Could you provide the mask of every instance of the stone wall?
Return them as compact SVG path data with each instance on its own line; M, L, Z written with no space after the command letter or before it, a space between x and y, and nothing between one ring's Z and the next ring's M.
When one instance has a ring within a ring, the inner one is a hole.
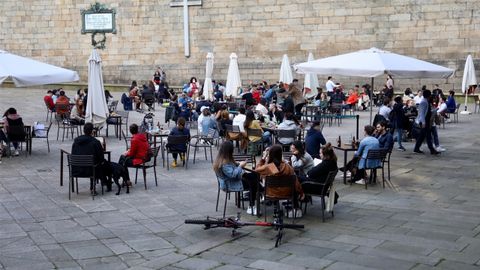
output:
M230 52L237 52L243 82L263 80L277 81L282 54L289 54L291 64L305 61L309 51L317 58L373 47L377 47L440 64L457 70L456 77L447 82L460 87L465 58L469 52L475 59L480 57L480 0L356 0L214 0L203 0L203 6L193 6L189 8L190 14L191 57L185 58L183 54L183 8L170 6L170 0L104 0L100 2L117 10L117 35L107 34L107 48L100 53L104 61L104 79L110 83L127 83L132 80L143 81L150 78L157 64L165 68L171 84L179 84L193 75L203 79L205 71L204 63L207 52L213 51L215 55L214 79L226 80ZM88 8L94 2L83 0L2 0L0 22L0 48L8 51L79 71L83 81L87 80L86 62L91 50L90 35L82 35L80 10ZM397 79L396 84L406 85L429 84L436 81L403 80ZM339 79L348 83L360 82L364 79ZM478 59L475 64L480 68Z

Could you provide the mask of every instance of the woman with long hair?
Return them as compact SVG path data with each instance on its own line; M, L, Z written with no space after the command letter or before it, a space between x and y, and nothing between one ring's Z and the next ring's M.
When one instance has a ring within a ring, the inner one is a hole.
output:
M262 133L262 137L256 136L248 136L248 141L255 143L261 140L268 145L272 144L271 143L271 137L270 132L266 131L264 132L260 125L259 121L255 119L255 114L250 110L246 111L246 116L244 124L244 128L245 132L244 137L247 138L247 130L249 129L256 130L260 130Z
M290 147L290 151L292 152L291 161L292 166L298 173L298 175L305 175L313 168L314 164L313 159L310 155L310 154L305 151L305 148L303 142L299 141L294 141Z
M246 161L236 163L233 157L234 146L231 141L226 141L221 144L216 158L213 164L213 168L217 177L221 189L225 191L239 191L248 190L250 191L249 200L249 206L247 210L248 215L249 214L257 215L257 211L255 207L255 200L257 192L258 178L257 173L248 173L243 170L247 163Z
M82 99L77 99L74 106L73 107L70 114L70 119L71 123L77 125L81 125L85 124L85 110Z
M256 166L255 171L259 173L261 177L270 176L282 176L295 175L295 171L288 163L284 161L282 147L279 145L273 145L265 150L262 156L262 158ZM294 198L293 205L295 209L296 217L302 217L302 212L299 207L298 200L304 198L304 194L300 183L297 178L295 185L295 193ZM267 191L269 196L276 197L282 197L289 193L289 191L287 191L283 188L273 188Z

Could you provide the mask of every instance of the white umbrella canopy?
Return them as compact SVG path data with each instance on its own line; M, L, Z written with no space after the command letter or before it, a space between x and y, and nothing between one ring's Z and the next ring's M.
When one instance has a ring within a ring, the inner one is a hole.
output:
M230 61L227 75L227 79L225 93L226 96L230 96L237 97L238 95L238 88L241 87L241 83L240 74L238 66L238 58L236 54L232 53L230 56Z
M472 85L477 85L474 63L471 55L468 55L466 61L464 69L463 77L462 82L462 92L465 93L465 110L460 113L464 114L470 114L470 113L467 109L468 88Z
M314 61L297 64L295 68L298 73L311 73L327 75L334 75L360 77L366 77L373 78L385 74L389 74L395 77L418 78L449 78L454 74L454 70L437 65L432 63L374 48L320 59Z
M104 86L103 81L101 59L96 49L93 49L88 61L88 83L87 104L85 116L86 122L90 122L97 127L101 126L105 123L109 113L104 92Z
M58 83L77 81L79 80L79 76L77 72L41 62L35 60L20 56L1 50L0 51L0 84L9 76L17 87Z
M304 85L304 97L306 98L310 98L315 97L318 93L317 87L319 87L319 83L317 75L312 73L307 73L305 74ZM310 52L308 56L308 61L313 61L314 59L313 54Z
M292 71L287 54L284 54L282 60L280 71L280 76L279 81L284 83L291 84L293 80L293 76Z
M213 92L212 77L214 61L214 57L213 53L209 52L206 57L207 61L206 62L206 76L204 84L204 96L208 99L213 100Z

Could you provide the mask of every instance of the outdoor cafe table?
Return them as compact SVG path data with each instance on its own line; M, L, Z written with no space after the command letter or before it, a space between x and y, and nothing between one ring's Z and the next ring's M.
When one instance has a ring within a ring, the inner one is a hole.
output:
M148 136L153 139L153 144L155 149L157 145L157 138L160 138L160 145L163 146L163 138L169 136L170 132L169 130L162 130L158 131L147 131Z
M61 152L60 169L60 186L63 186L63 177L64 159L64 155L70 155L70 152L67 151L63 149L61 149L60 152ZM111 160L111 151L104 151L104 156L106 153L108 162L112 161ZM72 188L72 192L74 192L74 187L73 182L71 186ZM111 181L111 176L109 176L109 180Z
M343 180L344 184L347 184L346 180L346 176L347 170L346 171L347 161L347 156L348 152L355 152L358 148L355 146L351 144L343 144L339 146L338 145L334 146L333 147L333 148L338 150L343 151L344 155L344 163L343 167L345 167L343 175L344 173Z

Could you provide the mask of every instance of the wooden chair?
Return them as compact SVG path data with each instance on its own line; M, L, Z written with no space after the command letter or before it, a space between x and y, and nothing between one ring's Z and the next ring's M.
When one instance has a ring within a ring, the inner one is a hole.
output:
M265 181L265 196L264 194L265 201L271 201L279 207L279 200L289 200L293 204L295 193L295 183L297 179L295 175L288 175L286 176L266 176ZM281 188L284 192L283 196L278 196L271 193ZM264 217L267 222L267 213L266 209L267 203L264 203ZM295 220L295 215L294 218Z
M96 166L94 160L94 155L73 155L69 154L67 156L69 172L69 201L71 198L72 187L75 179L76 192L78 195L78 178L89 178L91 182L90 182L93 187L93 192L91 191L92 196L92 200L94 200L96 185L96 179L95 172ZM81 172L77 171L76 173L74 170L74 166L76 169L81 168ZM102 184L102 195L104 191Z
M302 186L305 192L305 196L311 196L320 197L321 199L322 217L322 221L325 222L325 211L326 205L325 200L325 196L335 196L335 194L332 194L330 191L336 176L338 172L338 168L337 170L331 171L328 174L325 182L323 183L318 182L313 179L302 183ZM308 202L304 202L304 214L308 213L307 212L307 208ZM334 216L333 207L330 215Z
M160 150L160 146L156 146L158 147L153 148L153 153L152 157L148 160L144 160L141 165L133 166L136 170L135 179L135 185L137 182L138 174L138 170L141 169L143 173L143 175L145 190L147 190L146 174L146 170L149 168L153 168L154 173L154 177L156 186L158 186L156 171L157 159L158 154Z

